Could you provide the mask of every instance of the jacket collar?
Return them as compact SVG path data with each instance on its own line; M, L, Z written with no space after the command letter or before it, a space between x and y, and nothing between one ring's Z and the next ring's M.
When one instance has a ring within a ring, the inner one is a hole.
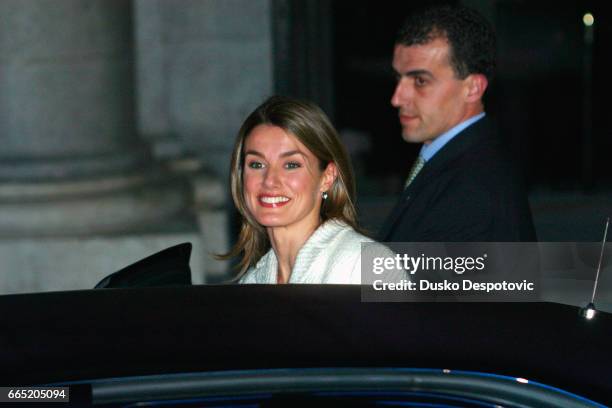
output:
M312 260L318 255L320 251L327 247L334 237L343 230L349 227L343 221L334 219L326 221L317 228L298 252L293 270L288 283L302 281L307 272ZM257 282L276 284L277 282L278 261L274 250L270 249L257 263L255 267L256 278Z
M459 133L441 149L426 163L421 171L406 190L411 191L416 191L423 182L444 168L451 162L473 148L473 146L479 143L483 143L488 138L493 137L490 120L485 116Z
M441 149L427 162L419 173L409 186L404 189L397 203L384 223L378 235L379 241L386 241L389 235L394 230L394 225L398 218L411 202L410 197L418 191L429 180L433 178L450 163L471 149L475 144L487 142L487 140L494 137L491 121L487 115L468 127L458 134Z

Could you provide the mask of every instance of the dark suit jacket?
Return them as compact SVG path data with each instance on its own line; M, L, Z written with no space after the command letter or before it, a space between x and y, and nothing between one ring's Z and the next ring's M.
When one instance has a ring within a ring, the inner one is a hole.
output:
M485 117L467 128L452 139L428 161L414 180L404 191L380 232L379 240L390 242L485 242L508 241L535 241L536 237L529 206L523 187L512 166L499 139L493 131L490 121Z

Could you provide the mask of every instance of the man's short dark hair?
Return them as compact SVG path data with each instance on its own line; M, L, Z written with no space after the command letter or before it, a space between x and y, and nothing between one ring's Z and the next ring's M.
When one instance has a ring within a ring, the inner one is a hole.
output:
M461 6L452 6L446 5L427 8L411 15L406 19L397 36L396 44L407 46L426 44L438 38L446 39L449 43L450 63L454 70L457 77L463 79L472 74L484 74L488 80L492 80L495 67L495 55L496 43L495 36L492 26L484 17L474 10Z

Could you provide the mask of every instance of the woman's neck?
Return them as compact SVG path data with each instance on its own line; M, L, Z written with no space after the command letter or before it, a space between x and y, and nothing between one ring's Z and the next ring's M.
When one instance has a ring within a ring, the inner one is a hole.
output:
M299 251L321 223L319 219L317 223L312 223L309 226L297 225L286 227L278 227L268 228L268 235L272 247L275 253L278 263L278 268L277 283L288 283L296 261L297 255Z

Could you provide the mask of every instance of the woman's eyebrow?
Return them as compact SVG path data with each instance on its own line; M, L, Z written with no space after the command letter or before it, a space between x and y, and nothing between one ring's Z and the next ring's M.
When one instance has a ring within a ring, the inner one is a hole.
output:
M292 151L288 151L281 154L280 157L286 157L291 156L297 154L299 154L303 156L305 155L300 151L298 150L290 150Z
M280 154L279 157L286 157L291 156L297 154L304 156L305 156L304 153L298 150L290 150L292 151L287 151ZM245 157L247 155L253 155L261 157L266 157L262 153L256 150L248 150L244 153Z
M302 152L298 150L290 150L280 154L278 157L283 158L290 157L295 155L298 154L304 158L304 160L308 160L308 157ZM262 153L255 150L246 150L248 151L244 152L244 157L251 155L255 156L260 157L265 160L266 156Z
M264 156L263 154L255 150L248 150L244 152L245 157L247 155L253 155L258 156L263 158Z

